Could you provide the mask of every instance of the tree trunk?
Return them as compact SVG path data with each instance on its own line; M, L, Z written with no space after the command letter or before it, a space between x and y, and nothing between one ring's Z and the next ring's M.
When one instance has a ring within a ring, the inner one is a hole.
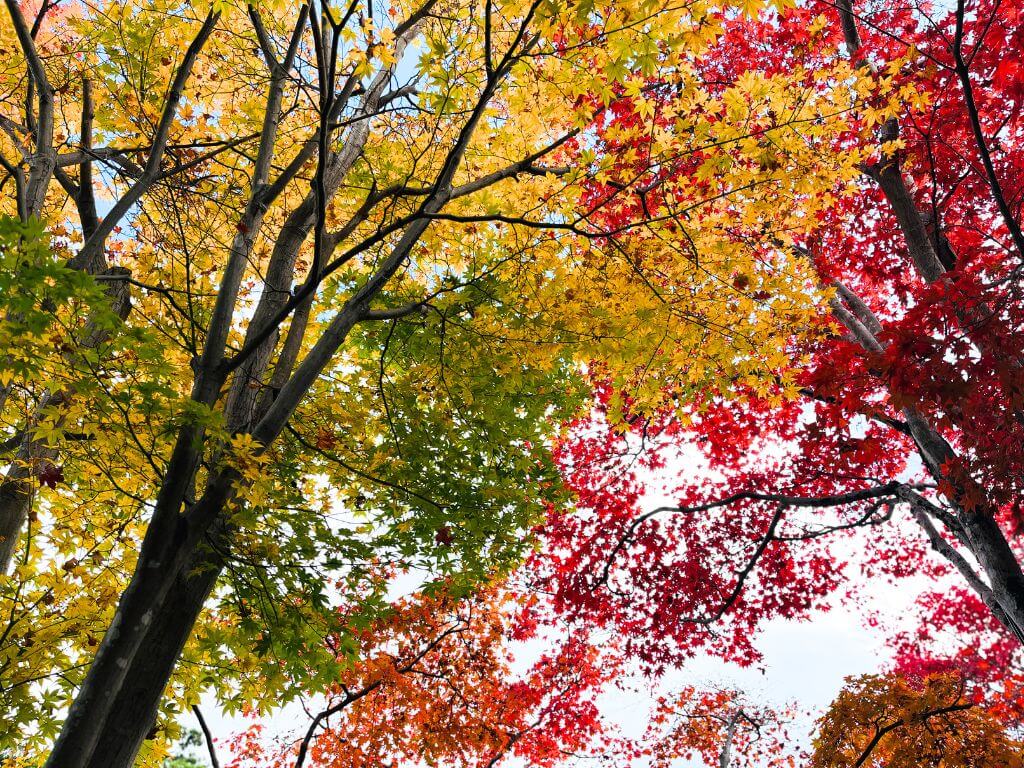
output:
M19 540L21 531L27 519L33 494L28 468L25 464L17 463L10 468L0 484L0 578L6 574L13 559Z
M24 436L11 466L0 482L0 578L8 572L23 528L30 512L34 497L33 482L31 478L33 461L54 459L58 455L57 450L32 436L39 415L45 408L65 404L74 394L68 391L59 391L44 396L41 403L24 430ZM112 280L106 292L111 302L111 308L122 321L126 319L131 309L131 299L127 278L131 272L125 268L116 267L102 271L103 275L124 279ZM110 337L110 331L97 327L91 317L85 326L80 345L82 349L95 349Z
M1016 626L1018 635L1024 632L1024 573L1006 538L995 519L994 510L983 508L976 511L963 511L959 519L971 544L971 549L986 575L994 597L1007 616Z
M981 567L996 600L1014 626L1007 628L1019 635L1024 633L1024 571L996 520L996 510L986 503L970 509L964 500L970 497L985 499L984 489L962 487L963 483L948 473L944 468L957 457L951 446L916 409L906 408L904 415L923 462L937 483L948 482L953 485L956 498L952 499L957 509L956 520L961 527L966 540L966 545ZM965 482L974 483L968 476Z
M911 258L918 272L929 284L941 277L946 271L939 258L921 215L916 206L896 158L886 158L880 168L870 169L870 174L882 190L900 227Z
M153 728L160 702L176 663L202 609L222 570L222 562L207 549L197 553L174 582L156 614L156 619L150 626L140 652L129 669L119 695L109 712L90 759L80 764L91 768L131 768L140 747Z
M211 479L202 498L185 514L179 514L181 492L190 482L192 470L190 440L191 430L185 429L175 450L182 452L170 460L175 469L165 478L160 499L145 536L134 573L72 706L45 768L87 768L100 742L112 728L122 729L123 738L138 738L123 745L129 767L139 745L152 726L152 716L180 650L191 633L203 601L216 579L219 569L201 574L191 572L209 550L205 539L212 533L220 539L227 537L220 520L237 474L227 471ZM203 578L212 579L205 588Z

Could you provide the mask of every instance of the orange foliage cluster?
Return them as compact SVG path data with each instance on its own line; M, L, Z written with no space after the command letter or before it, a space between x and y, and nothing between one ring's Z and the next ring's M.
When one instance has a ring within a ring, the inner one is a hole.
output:
M516 610L506 590L491 588L458 601L449 595L416 596L401 601L394 612L357 634L358 647L347 673L327 695L327 700L304 735L278 738L272 746L263 726L256 724L233 742L234 768L301 766L308 762L331 768L365 768L422 761L429 765L486 766L511 753L539 766L554 765L569 751L591 747L600 742L603 730L594 698L618 670L610 655L582 636L539 637L537 627ZM534 646L544 645L545 651L531 655Z
M850 680L821 722L813 760L814 768L841 768L867 766L891 768L919 768L926 766L949 768L1018 768L1024 764L1024 744L1009 737L1004 727L969 695L960 676L948 673L931 675L915 680L897 676L864 676Z

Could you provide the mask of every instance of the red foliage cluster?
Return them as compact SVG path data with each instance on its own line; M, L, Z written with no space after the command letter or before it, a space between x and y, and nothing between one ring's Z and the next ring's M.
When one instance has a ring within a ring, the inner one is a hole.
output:
M651 505L644 481L670 461L685 433L687 444L678 460L694 463L693 476L666 492L681 505L694 508L721 499L732 487L779 487L775 462L747 462L759 454L758 409L719 400L684 431L666 416L657 424L647 421L625 435L589 419L574 423L557 453L567 483L577 496L578 506L569 514L553 514L543 532L546 547L531 563L546 589L555 593L555 609L570 612L584 624L614 627L625 643L627 653L640 659L652 673L702 651L745 664L758 658L753 643L755 627L768 616L798 617L823 604L821 598L837 587L839 573L827 550L812 541L773 541L758 551L769 528L781 536L790 527L788 521L775 519L778 505L769 501L738 504L725 515L718 509L683 512L668 510L643 519ZM728 480L712 480L722 469L737 470ZM791 426L798 422L798 405L788 406ZM599 387L599 404L607 402L607 390Z
M685 427L671 416L600 418L611 398L602 384L595 387L596 418L571 424L557 456L582 513L553 515L545 531L554 553L538 566L559 610L584 622L614 627L637 656L654 672L701 649L744 664L757 658L754 631L767 618L806 616L842 584L855 600L858 582L843 581L846 562L854 552L863 578L934 577L940 586L920 600L918 629L892 632L898 670L910 676L954 668L988 691L1007 718L1019 721L1020 626L1013 614L1024 604L1020 531L1024 516L1024 299L1021 294L1024 246L1019 223L1024 194L1024 68L1018 60L1024 41L1020 2L981 1L955 7L880 1L843 13L844 4L811 3L783 14L774 22L730 20L724 39L698 67L704 82L728 84L752 68L768 73L815 67L848 54L860 66L878 69L911 53L896 83L929 95L929 107L837 136L832 151L875 146L859 194L837 197L836 207L799 251L813 261L823 286L838 285L832 333L820 341L792 340L803 399L775 405L726 383L685 408ZM642 216L643 195L624 202L616 187L594 185L593 198L616 221ZM643 186L652 197L662 181L691 174L699 156L653 169L621 168L620 175L647 173ZM664 491L651 485L669 470L683 478ZM812 35L808 30L817 13L829 14L830 26ZM626 124L637 117L622 107L609 121ZM976 578L951 591L947 584L969 572ZM899 138L903 145L887 155L882 143ZM668 509L656 512L662 494L672 499Z

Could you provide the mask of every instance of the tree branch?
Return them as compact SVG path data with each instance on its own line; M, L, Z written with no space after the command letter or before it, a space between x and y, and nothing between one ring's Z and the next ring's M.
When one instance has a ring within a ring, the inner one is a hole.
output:
M201 50L213 32L220 14L212 11L207 16L198 33L189 46L172 81L142 175L118 201L83 245L79 252L70 262L73 267L92 272L97 270L97 265L105 265L104 250L107 237L149 188L159 174L160 166L167 144L171 127L186 84Z
M19 44L25 56L30 78L30 86L34 85L36 91L37 109L34 130L34 152L28 161L30 171L26 189L26 210L29 216L40 215L56 162L56 153L53 143L54 113L54 91L48 79L43 62L36 48L32 34L22 14L17 0L5 0Z
M212 735L206 721L197 705L193 705L192 710L197 719L203 734L211 762L212 768L220 768L220 764L216 752Z
M903 487L902 483L893 481L882 485L851 492L826 496L804 497L775 493L748 491L736 493L721 499L696 505L684 506L661 506L641 515L633 520L608 555L600 576L595 582L595 587L607 583L614 559L631 541L637 529L647 521L660 514L668 512L687 514L693 514L729 506L741 501L753 501L777 503L781 507L812 508L835 507L875 499L895 498L899 489ZM774 539L774 524L768 528Z
M92 145L94 110L91 81L86 76L82 84L82 106L80 136L83 159L79 166L79 177L75 199L82 228L83 237L86 241L94 234L99 224L93 187L92 164L89 155Z

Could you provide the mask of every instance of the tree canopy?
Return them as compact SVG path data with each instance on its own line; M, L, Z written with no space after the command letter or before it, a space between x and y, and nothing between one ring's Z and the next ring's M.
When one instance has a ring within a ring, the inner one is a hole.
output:
M219 745L239 767L416 763L489 766L507 759L548 768L587 756L663 766L696 758L710 765L1021 765L1023 595L1020 547L1023 383L1021 340L1021 30L1016 2L985 0L945 5L806 0L431 0L339 3L5 0L0 61L0 591L0 756L14 767L160 766L195 711L214 762L218 750L198 707L203 701L256 722ZM788 735L796 710L752 703L739 691L693 686L657 698L644 734L621 734L602 712L601 697L652 683L698 654L757 664L759 628L774 617L803 621L885 579L902 590L913 575L931 580L909 627L887 627L894 662L847 684L803 748ZM303 705L309 718L293 734L270 734L262 719Z

